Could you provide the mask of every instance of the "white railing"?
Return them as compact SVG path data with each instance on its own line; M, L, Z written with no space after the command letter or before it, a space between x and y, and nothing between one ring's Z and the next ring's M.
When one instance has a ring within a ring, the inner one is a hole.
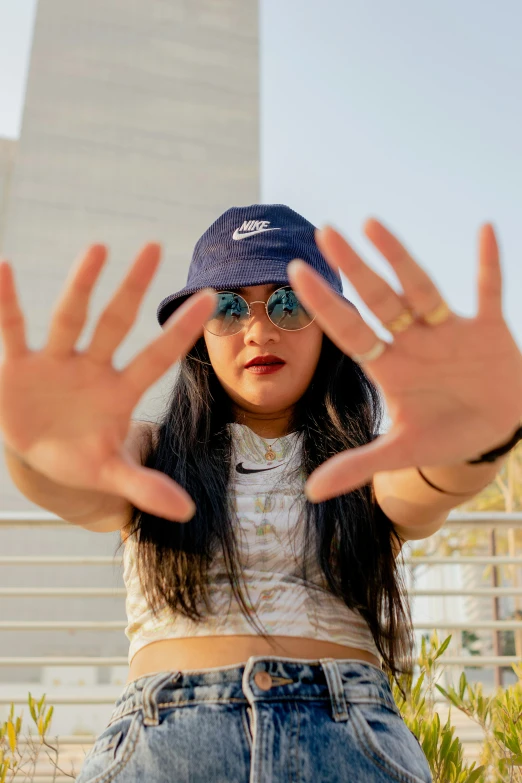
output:
M38 656L16 657L0 654L0 666L44 667L53 666L126 667L127 656ZM110 621L0 620L0 632L44 631L77 631L88 630L103 631L123 630L126 624L124 620ZM0 587L0 598L29 597L36 599L53 597L66 598L92 598L125 596L125 588L87 587ZM122 559L108 556L15 556L1 555L0 566L30 565L35 566L113 566L122 564ZM488 555L464 556L460 555L445 557L437 555L417 556L404 556L404 563L411 566L458 565L522 565L522 556ZM517 528L522 526L522 513L484 512L471 513L451 512L444 526L464 526L494 529L505 528ZM522 629L522 620L450 621L414 622L414 630L430 632L435 628L440 631L489 630L493 632ZM71 524L44 510L32 512L0 512L0 528L72 528ZM458 589L412 588L408 590L409 597L449 597L454 596L491 597L522 596L522 586L500 587L485 587ZM441 662L444 666L459 667L507 667L521 660L516 656L470 656L445 654ZM91 694L69 696L62 693L48 693L46 697L48 705L80 705L109 704L115 702L113 697ZM92 735L61 735L53 738L62 745L87 745L95 739ZM27 704L27 693L5 696L0 692L0 705ZM9 645L1 645L1 649L7 650Z
M36 598L57 597L112 597L125 595L125 588L1 587L0 597L32 597ZM91 630L102 631L124 630L126 621L42 621L0 621L0 631L42 630L47 631L70 630ZM93 666L123 666L127 664L126 657L73 656L69 657L33 657L15 658L8 656L0 656L0 666L88 665ZM18 556L0 556L0 565L45 565L54 566L121 565L123 559L105 556ZM522 513L484 512L469 513L451 512L444 526L461 526L495 528L503 527L512 528L522 526ZM408 565L522 565L522 556L459 556L443 557L436 555L423 556L404 556L404 563ZM0 512L0 527L19 528L35 527L58 528L62 527L71 528L70 524L55 515L45 511L31 512ZM456 630L517 630L522 629L522 620L491 620L482 622L473 621L472 626L467 622L445 621L414 623L415 630L430 631L434 628L447 631ZM434 589L410 589L407 593L412 597L473 596L478 597L513 596L522 595L522 587L488 587L462 590ZM470 665L479 666L509 665L520 660L515 656L446 656L444 660L445 665L460 666ZM0 704L7 702L0 697Z

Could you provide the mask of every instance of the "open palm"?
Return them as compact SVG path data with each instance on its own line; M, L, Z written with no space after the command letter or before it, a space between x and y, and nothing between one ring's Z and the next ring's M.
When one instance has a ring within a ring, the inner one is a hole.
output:
M316 232L316 243L330 265L343 271L372 312L386 325L409 308L416 315L413 323L393 338L377 358L363 363L364 372L381 388L392 423L390 430L365 446L346 451L328 460L309 477L306 487L322 498L335 496L368 483L374 473L410 467L461 463L474 458L508 440L516 428L522 414L522 355L503 317L502 310L502 283L498 247L491 224L482 225L479 240L478 311L474 318L464 318L453 312L441 323L432 326L422 319L444 301L435 284L394 235L377 220L371 219L365 223L365 233L391 265L399 280L403 293L398 293L362 260L345 239L331 226ZM303 304L313 313L324 332L348 355L361 354L371 350L379 339L373 330L347 301L332 290L319 274L301 260L293 260L288 267L289 278Z

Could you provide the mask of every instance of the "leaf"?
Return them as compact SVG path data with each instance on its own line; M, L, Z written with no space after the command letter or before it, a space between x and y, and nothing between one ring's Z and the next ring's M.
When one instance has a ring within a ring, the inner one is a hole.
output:
M414 687L412 690L412 694L414 702L417 702L419 697L420 691L422 687L424 681L425 673L423 670L420 674Z
M34 700L30 693L29 692L28 701L29 707L31 715L35 723L37 722L36 712L35 711L34 704Z
M462 672L459 681L459 695L461 700L463 699L467 683L467 681L466 676L464 672Z
M10 749L14 754L16 747L16 737L15 728L11 720L8 720L7 725L7 732Z
M447 732L443 735L443 739L440 748L440 755L443 759L447 757L448 753L448 749L450 745L452 737L450 732Z
M442 694L458 708L460 709L462 706L457 697L455 693L448 693L443 687L436 683L435 686Z
M483 764L472 771L465 779L464 783L475 783L482 774L486 768Z
M452 636L453 635L449 635L444 641L437 651L435 656L435 660L441 656L445 651L450 643Z
M44 734L46 732L50 722L53 712L54 708L55 707L51 706L47 715L45 719L43 730Z

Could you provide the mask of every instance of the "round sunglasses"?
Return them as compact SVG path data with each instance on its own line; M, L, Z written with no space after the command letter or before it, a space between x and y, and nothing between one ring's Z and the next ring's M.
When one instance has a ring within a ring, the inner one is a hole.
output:
M211 333L218 336L227 336L238 333L249 322L251 314L251 306L254 302L249 303L238 293L227 291L216 291L218 303L213 316L205 323L204 328ZM284 286L273 292L266 302L262 300L256 300L263 303L268 317L272 323L283 330L296 331L308 327L315 319L306 310L297 297L291 286Z

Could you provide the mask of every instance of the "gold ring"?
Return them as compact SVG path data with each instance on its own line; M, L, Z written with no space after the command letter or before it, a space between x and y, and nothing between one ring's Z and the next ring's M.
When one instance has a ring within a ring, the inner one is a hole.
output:
M414 312L410 309L405 309L399 316L387 323L383 324L385 328L393 334L397 334L404 331L412 325L416 320Z
M371 361L379 357L387 347L387 343L382 340L378 339L374 346L368 351L362 354L351 354L351 358L356 362L359 363Z
M450 317L451 313L450 309L443 299L440 304L430 312L421 316L423 320L430 325L437 325L442 323Z

